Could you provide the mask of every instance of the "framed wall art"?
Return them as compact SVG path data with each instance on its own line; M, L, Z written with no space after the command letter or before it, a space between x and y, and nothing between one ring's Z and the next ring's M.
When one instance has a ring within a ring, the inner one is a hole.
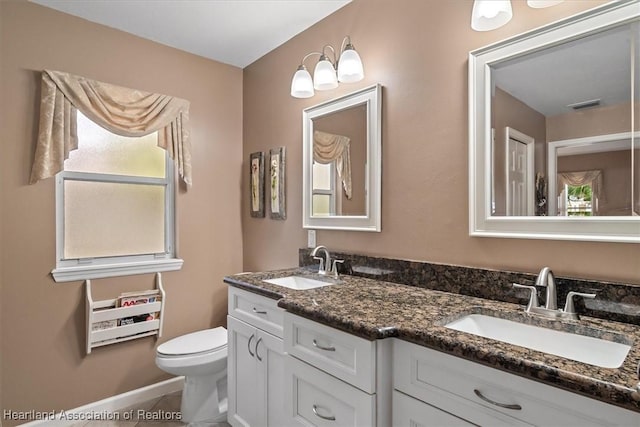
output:
M265 172L264 167L264 152L256 152L250 154L250 212L251 216L260 218L265 217L264 200L264 176Z
M269 162L270 176L270 217L273 219L286 219L285 191L285 147L279 147L270 150Z

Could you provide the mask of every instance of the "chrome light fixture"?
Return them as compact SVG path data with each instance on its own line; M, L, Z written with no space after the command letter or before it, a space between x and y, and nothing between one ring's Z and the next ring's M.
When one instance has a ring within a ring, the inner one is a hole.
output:
M474 0L472 12L471 25L472 29L476 31L488 31L496 29L508 23L511 19L513 14L510 0ZM565 0L527 0L528 6L532 8L544 8L556 5Z
M343 40L339 59L336 59L336 50L330 45L325 45L321 52L312 52L304 56L299 66L292 79L291 88L291 96L298 98L307 98L311 97L315 94L314 90L329 90L338 87L338 83L350 83L359 81L364 78L364 73L361 58L351 43L350 37L346 36ZM315 67L313 79L304 64L305 60L314 55L319 55L319 60ZM333 62L327 54L327 49L331 50L333 58Z

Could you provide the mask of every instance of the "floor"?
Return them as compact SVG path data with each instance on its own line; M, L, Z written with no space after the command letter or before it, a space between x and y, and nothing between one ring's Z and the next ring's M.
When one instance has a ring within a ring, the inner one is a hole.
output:
M187 424L178 420L177 415L179 414L181 401L181 391L160 397L120 410L111 417L118 419L106 420L96 420L83 423L77 423L72 427L143 427L147 426L152 427L169 427L186 426ZM227 422L221 423L193 423L188 425L196 427L231 427Z

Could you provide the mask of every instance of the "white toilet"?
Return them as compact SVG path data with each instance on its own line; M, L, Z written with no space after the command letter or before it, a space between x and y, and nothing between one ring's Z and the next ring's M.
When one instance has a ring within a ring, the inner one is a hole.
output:
M157 348L156 359L156 365L164 371L176 375L185 376L185 382L182 394L181 414L183 422L189 423L226 421L227 409L227 331L223 326L212 329L204 330L177 337L162 344Z

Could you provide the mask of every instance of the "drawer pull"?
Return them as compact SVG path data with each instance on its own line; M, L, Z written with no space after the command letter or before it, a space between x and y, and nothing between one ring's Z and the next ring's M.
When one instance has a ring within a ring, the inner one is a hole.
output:
M252 310L254 312L252 313L259 314L267 314L267 311L263 310L257 310L254 306Z
M255 350L256 358L260 361L262 361L262 358L259 356L258 351L258 347L261 341L262 341L262 337L261 339L260 337L256 343Z
M316 339L313 339L313 344L316 348L327 351L336 351L335 347L326 347L322 346L317 343Z
M490 399L484 396L478 389L473 389L474 393L481 399L491 404L502 408L514 410L520 410L523 408L518 404L506 404L497 402Z
M336 420L335 416L325 416L319 413L317 409L318 409L318 406L314 404L312 408L314 414L320 418L324 419L325 420L334 421Z
M248 342L248 351L251 356L254 357L255 355L251 350L251 343L254 338L254 334L252 334L249 339Z

